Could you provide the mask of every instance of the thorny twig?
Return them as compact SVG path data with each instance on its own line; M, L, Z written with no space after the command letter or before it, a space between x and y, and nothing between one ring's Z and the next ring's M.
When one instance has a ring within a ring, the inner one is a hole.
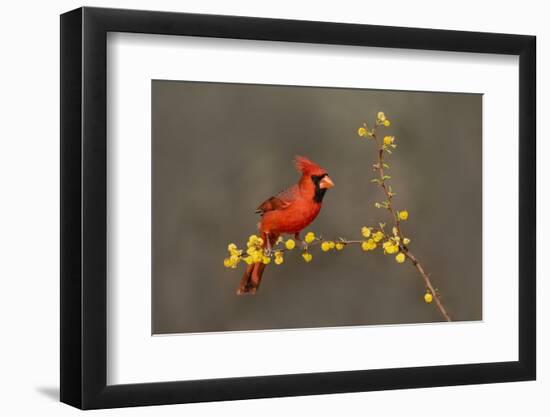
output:
M401 230L399 216L392 204L393 194L390 190L386 182L386 176L384 172L384 145L383 141L377 137L374 131L372 135L378 147L378 162L374 165L374 169L378 171L379 175L379 184L383 191L386 197L387 204L387 208L390 213L399 237L399 245L401 252L405 254L406 258L409 259L425 281L426 286L432 295L440 312L447 322L452 321L450 316L444 306L439 293L434 287L429 276L425 271L423 267L414 255L410 251L407 245L404 244L404 238Z

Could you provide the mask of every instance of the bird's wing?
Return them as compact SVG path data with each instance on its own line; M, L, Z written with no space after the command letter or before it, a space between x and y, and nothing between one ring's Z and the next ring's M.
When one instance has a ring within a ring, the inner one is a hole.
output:
M299 191L298 184L291 187L266 200L256 209L256 213L264 213L268 211L276 210L280 210L288 207L295 199Z

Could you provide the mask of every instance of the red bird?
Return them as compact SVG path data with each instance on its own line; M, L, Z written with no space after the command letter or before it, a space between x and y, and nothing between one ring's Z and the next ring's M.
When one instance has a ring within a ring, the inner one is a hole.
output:
M256 211L261 214L261 220L258 225L259 231L264 242L264 246L269 252L281 234L293 234L296 240L301 240L299 234L305 228L316 218L321 209L323 199L327 189L334 187L334 183L327 174L326 170L310 160L301 156L295 156L295 167L302 175L298 183L263 202ZM255 263L248 265L236 294L240 295L248 293L254 294L258 288L266 265L262 263Z

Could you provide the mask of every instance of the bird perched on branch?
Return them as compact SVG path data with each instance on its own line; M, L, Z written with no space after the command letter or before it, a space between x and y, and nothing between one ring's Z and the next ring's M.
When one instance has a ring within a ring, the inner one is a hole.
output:
M266 200L257 208L256 212L261 214L261 220L258 225L264 248L269 252L281 234L289 234L294 235L295 239L301 241L300 232L310 224L319 214L326 191L335 185L325 170L304 156L296 156L294 161L296 168L301 175L298 183L274 196ZM254 294L258 289L266 265L262 263L254 263L247 266L236 294Z

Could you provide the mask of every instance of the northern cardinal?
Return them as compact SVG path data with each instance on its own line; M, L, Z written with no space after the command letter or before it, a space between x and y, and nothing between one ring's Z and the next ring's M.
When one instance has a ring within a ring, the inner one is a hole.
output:
M316 218L321 209L323 199L328 188L334 187L334 183L327 174L326 170L310 160L302 156L296 156L294 160L296 168L301 175L299 182L291 187L266 200L257 208L256 213L261 213L261 220L258 225L259 231L265 247L269 252L281 234L289 234L294 235L295 239L301 241L299 234L305 228ZM266 265L261 262L248 265L236 294L240 295L248 293L253 294L257 291Z

